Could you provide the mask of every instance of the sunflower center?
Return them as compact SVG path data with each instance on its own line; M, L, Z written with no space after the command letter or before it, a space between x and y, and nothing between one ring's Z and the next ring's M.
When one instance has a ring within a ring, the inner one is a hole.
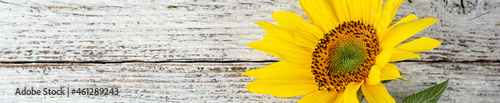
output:
M368 77L371 66L375 65L375 58L379 53L379 45L373 26L364 24L361 22L350 21L339 25L333 30L325 34L323 38L319 40L313 53L312 63L311 67L319 90L332 90L339 91L344 90L347 85L352 82L360 82Z
M331 56L329 59L329 63L334 65L329 66L329 69L336 70L331 72L340 72L347 73L347 72L356 70L359 65L363 64L363 60L365 56L366 50L362 48L362 45L354 40L350 39L352 40L347 40L343 43L338 44L337 47L333 47L331 51L332 51Z

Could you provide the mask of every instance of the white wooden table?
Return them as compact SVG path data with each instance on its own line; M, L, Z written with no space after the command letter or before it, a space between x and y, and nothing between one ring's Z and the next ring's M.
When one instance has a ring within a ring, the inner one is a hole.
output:
M242 72L262 67L280 60L273 56L250 48L244 45L261 39L266 32L252 22L259 21L274 22L270 13L277 11L288 11L296 13L307 19L297 0L130 0L111 0L107 1L95 0L70 1L64 0L0 0L0 102L103 102L107 101L122 102L150 102L154 101L171 102L297 102L301 97L289 98L279 98L267 95L249 93L244 86L255 79L240 76ZM422 36L435 38L443 42L438 48L420 54L423 60L411 60L395 63L400 70L411 75L402 77L413 83L399 82L386 83L389 93L398 101L411 94L437 84L449 78L450 82L439 102L465 103L474 102L489 103L500 102L500 0L410 0L404 2L395 18L401 18L412 13L420 17L433 17L441 20L410 39L415 39ZM94 96L81 96L77 95L63 96L27 96L15 95L16 89L25 87L44 88L119 88L120 95Z

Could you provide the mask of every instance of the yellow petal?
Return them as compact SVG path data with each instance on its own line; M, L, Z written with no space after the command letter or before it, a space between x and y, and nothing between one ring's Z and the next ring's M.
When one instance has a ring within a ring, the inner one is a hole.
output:
M371 17L370 13L369 13L372 7L370 6L374 4L370 4L370 2L373 0L369 0L367 1L363 1L362 0L361 5L365 8L360 11L363 11L362 18L363 22L367 24L370 24L371 26L372 23L369 18L371 18Z
M255 22L255 24L257 24L263 29L269 32L265 35L263 40L267 40L265 39L272 40L278 40L282 41L293 42L294 38L293 34L288 32L288 31L278 26L271 23L265 22Z
M344 98L343 100L344 94L346 92L341 92L337 93L337 95L336 100L335 98L333 103L345 103L343 102ZM326 103L330 103L332 102L328 102ZM346 103L347 103L347 102L346 101Z
M334 12L336 16L339 21L339 23L343 23L346 22L351 21L351 17L349 16L351 16L349 8L346 0L327 0L327 1ZM336 24L335 26L337 26Z
M364 95L366 99L369 103L395 103L395 101L392 97L387 91L387 90L383 84L381 83L377 83L379 84L371 85L363 85L361 88Z
M342 98L344 103L359 103L358 99L357 98L357 92L362 84L363 84L363 80L361 83L352 82L348 84L348 85L345 90Z
M365 18L368 16L366 12L368 12L367 10L368 6L367 8L368 4L367 5L368 1L360 0L356 0L358 1L352 1L356 4L359 4L359 9L356 10L361 13L361 16L359 20L361 20L363 22L369 24L366 22L368 22Z
M381 72L380 79L383 80L392 80L397 78L401 78L400 72L399 71L395 65L391 63L386 64L381 70Z
M313 51L316 46L318 39L317 40L314 36L310 36L314 34L310 34L304 31L293 31L294 33L295 38L295 42L292 43L300 46L301 46L301 47L306 49L308 51Z
M281 61L274 63L263 68L257 69L252 70L244 72L242 75L246 75L252 77L261 79L262 78L314 78L314 76L312 73L310 68L309 68L305 65L301 65L285 62L287 61Z
M323 37L323 33L321 29L316 26L311 24L307 22L302 18L296 14L289 12L280 11L278 12L271 13L275 21L283 28L295 31L303 31L310 35L304 35L307 36L312 36L307 38L315 38L312 40L316 41L318 39Z
M300 64L307 64L311 63L311 56L310 58L311 53L310 52L305 50L300 47L299 46L284 42L278 41L254 41L256 42L248 43L247 46L248 46L255 49L271 54L291 63Z
M300 4L302 8L305 12L313 24L317 26L323 30L323 34L328 32L333 29L339 24L336 17L338 17L332 14L332 9L330 9L328 5L327 6L324 0L299 0Z
M381 79L380 78L381 72L381 68L388 64L389 60L392 56L391 52L383 51L376 57L376 64L373 66L372 66L366 82L371 85L375 84L380 83Z
M382 8L383 0L368 0L369 3L366 4L370 5L368 11L370 12L367 12L369 16L368 19L369 19L367 23L368 24L370 24L374 26L377 31L380 27L381 26L378 26L379 21L382 10Z
M437 47L441 44L441 43L442 42L435 39L427 37L421 37L421 38L405 43L397 46L394 48L404 51L413 52L413 53L426 51L431 50Z
M388 34L382 39L381 46L382 49L387 49L395 47L396 45L409 38L420 31L431 25L439 20L432 18L424 18L419 20L403 24L396 27L388 32Z
M316 34L310 34L310 33L306 31L296 30L289 30L267 22L254 22L257 24L262 28L267 31L268 31L264 37L263 41L281 41L286 42L290 44L295 44L307 50L305 51L312 51L316 45L317 39L314 35Z
M279 79L270 79L266 78L264 79L259 79L254 81L250 83L246 86L249 92L260 94L267 94L279 97L293 97L302 95L313 91L317 89L316 82L315 84L314 78L305 78L299 79L295 78Z
M374 64L380 67L380 68L385 66L389 61L392 56L393 55L389 52L381 52L378 56L377 54L375 61L376 59L376 64Z
M334 91L319 90L315 90L317 91L314 91L306 95L299 100L298 103L329 103L327 102L335 99L336 99L337 95L338 92Z
M396 13L399 7L403 2L405 0L387 0L384 5L383 7L381 16L379 21L380 23L380 29L378 29L377 34L384 34L387 28L391 24Z
M404 60L413 58L420 59L422 58L417 54L411 52L403 51L395 49L393 49L389 51L392 53L391 59L390 57L389 62L401 61Z
M378 15L374 15L377 14L374 12L379 12L379 7L380 9L382 5L379 5L379 2L384 2L381 0L365 0L367 1L362 1L366 7L362 10L364 11L363 16L363 21L367 24L373 25L374 27L374 19L381 16Z
M363 3L366 1L356 0L346 0L350 3L348 4L353 8L349 8L353 10L351 10L352 18L354 20L358 20L362 21L362 16L364 12L361 10L365 10L364 9Z
M386 33L382 33L378 35L380 39L381 38L383 39L385 36L389 31L390 30L391 30L396 26L400 24L405 23L418 19L419 18L412 14L409 15L403 18L387 28L388 29L384 32Z
M311 42L306 39L302 38L294 39L295 42L291 42L290 40L286 40L276 36L276 33L272 32L268 32L264 37L265 38L261 41L270 42L268 41L284 43L291 45L293 45L302 49L299 50L309 51L309 52L313 50L314 50L315 46L311 46L311 45L315 44ZM296 32L299 33L301 32Z
M379 66L375 65L376 66L372 66L370 72L368 76L368 78L366 78L366 84L371 85L377 84L380 83L381 79L380 78L381 72L381 68Z

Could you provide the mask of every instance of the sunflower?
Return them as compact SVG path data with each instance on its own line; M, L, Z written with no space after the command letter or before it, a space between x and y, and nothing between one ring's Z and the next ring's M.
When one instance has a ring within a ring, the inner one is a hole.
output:
M387 0L384 4L382 0L299 0L300 4L312 23L306 21L296 14L288 12L273 12L272 16L278 25L266 22L256 22L261 28L267 31L262 41L257 41L247 44L250 47L273 55L283 60L265 67L245 72L241 75L259 78L245 86L251 93L267 94L279 97L292 97L304 95L299 102L358 102L358 91L363 94L368 102L393 103L395 102L381 81L401 78L399 70L392 62L413 58L421 59L417 53L433 49L440 45L440 41L427 37L422 37L415 40L399 44L439 20L427 17L420 19L414 15L409 15L392 24L393 19L399 7L404 0Z

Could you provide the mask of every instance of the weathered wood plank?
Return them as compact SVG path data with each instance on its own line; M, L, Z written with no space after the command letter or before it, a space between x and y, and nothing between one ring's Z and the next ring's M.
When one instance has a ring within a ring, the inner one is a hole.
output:
M298 101L300 97L292 98L279 98L267 95L249 93L244 86L255 79L248 77L240 77L241 73L245 71L265 66L271 63L161 63L121 63L117 64L0 64L0 102L17 102L26 101L47 102L59 100L70 101L82 101L80 100L100 102L108 101L136 101L141 102L154 101L177 102L200 102L204 101L215 102L293 102ZM400 70L410 74L409 76L402 76L413 83L408 83L400 81L386 84L389 91L396 101L400 101L405 97L411 94L439 83L449 78L450 82L440 101L444 103L468 103L472 102L489 103L500 102L498 98L500 95L500 63L450 63L446 62L438 63L407 62L403 63L396 63ZM73 88L96 87L114 87L119 88L120 92L119 96L81 96L71 95L70 97L62 96L18 96L14 95L16 89L25 87L46 88L68 87Z
M271 13L277 11L290 11L307 18L301 9L297 0L264 1L258 0L196 0L192 1L178 0L159 1L155 0L123 1L109 1L91 0L81 1L47 0L28 1L20 0L1 0L0 5L0 19L0 61L4 62L27 61L72 61L77 62L90 61L171 61L175 60L186 61L216 61L239 60L243 61L252 60L279 60L277 58L265 53L248 48L244 44L261 39L266 32L252 22L258 21L266 21L273 22ZM405 2L397 14L396 18L401 18L405 15L414 14L420 17L432 17L442 20L418 34L413 39L423 36L428 36L443 41L442 45L434 50L423 53L422 58L429 61L500 61L500 55L500 18L500 0L464 0L463 4L458 0L411 0L413 3Z

